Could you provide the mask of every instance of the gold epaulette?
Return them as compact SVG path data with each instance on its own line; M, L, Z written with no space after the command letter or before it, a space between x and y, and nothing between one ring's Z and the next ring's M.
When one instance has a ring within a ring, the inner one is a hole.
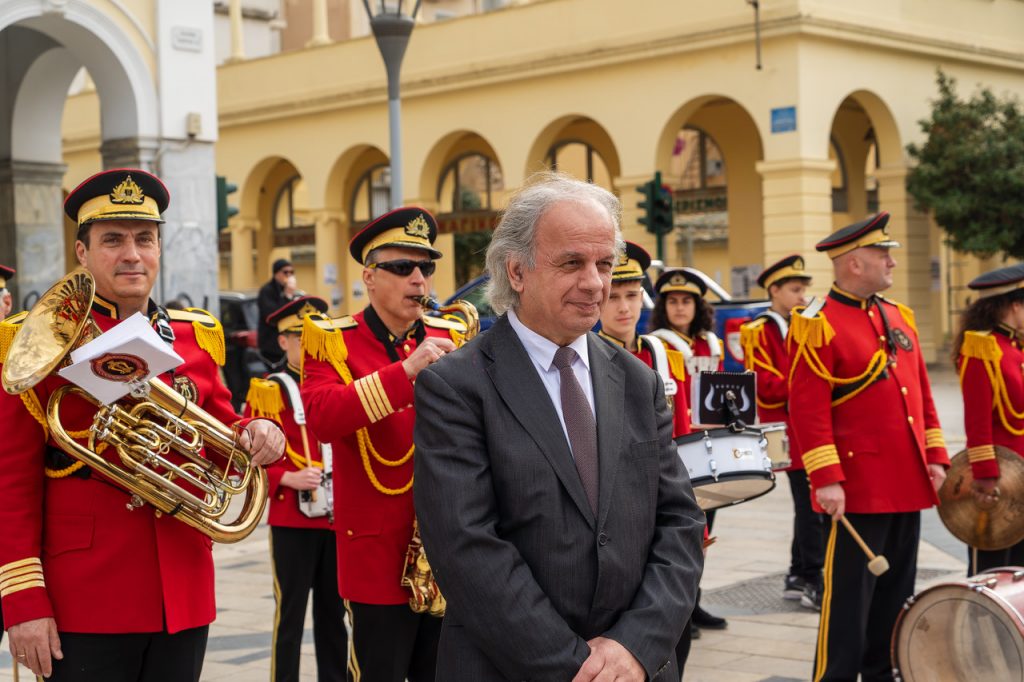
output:
M906 324L917 334L918 330L916 324L916 317L914 311L909 306L893 300L882 297L881 298L887 302L897 307Z
M997 363L1001 360L1002 352L994 335L989 331L981 331L969 330L964 332L964 336L960 351L960 355L965 358L974 358L984 361Z
M320 313L310 313L303 320L301 343L304 353L303 358L307 355L314 359L327 362L331 364L346 384L352 383L352 375L346 363L347 357L347 349L343 335L342 330L355 327L357 323L353 318L347 317L332 319Z
M465 322L459 317L453 314L447 314L442 317L427 315L422 318L426 326L447 330L451 339L457 346L461 346L465 339L465 335L468 328Z
M5 363L10 348L16 335L28 313L25 311L5 318L0 324L0 364Z
M285 408L280 385L272 380L255 377L251 379L246 401L251 410L252 416L269 418L277 422L281 421L281 414Z
M767 318L763 317L759 317L740 326L740 343L743 350L744 364L747 369L751 369L753 365L755 353L762 348L761 337L763 332L763 328Z
M666 354L671 372L676 379L681 381L685 379L686 375L685 359L682 353L677 350L670 348L666 348Z
M820 311L812 318L808 318L801 314L803 307L796 307L790 319L789 338L799 346L807 346L811 348L818 348L828 345L835 336L835 332L825 316L824 312Z
M191 322L198 345L209 354L218 365L223 366L226 360L226 349L223 329L220 322L207 311L197 308L187 308L183 310L168 309L167 313L170 320L176 322Z

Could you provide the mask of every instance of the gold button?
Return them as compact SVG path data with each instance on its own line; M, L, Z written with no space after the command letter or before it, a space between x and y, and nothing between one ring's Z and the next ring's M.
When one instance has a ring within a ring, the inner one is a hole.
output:
M868 313L869 317L874 317L874 312L871 310L869 310Z
M847 456L851 458L854 456L854 452L853 451L849 451Z
M284 500L285 497L283 493L279 493L277 497L278 500Z
M908 390L907 387L901 387L901 392L903 395L907 395L908 394Z
M896 368L897 367L897 363L895 360L891 362L891 366L892 368Z
M886 339L885 336L881 335L877 339L881 342L885 342Z
M908 423L912 424L914 423L914 419L913 416L910 416L906 419L908 419Z
M352 536L353 535L353 531L349 529L349 530L346 531L346 533L348 536Z
M410 347L408 343L407 343L403 345L403 349L405 353L409 353L410 351Z

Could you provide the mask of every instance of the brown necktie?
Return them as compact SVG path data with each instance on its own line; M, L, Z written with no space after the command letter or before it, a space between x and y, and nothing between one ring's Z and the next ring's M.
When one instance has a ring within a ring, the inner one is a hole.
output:
M560 393L563 415L575 464L592 510L596 516L598 497L598 455L596 421L588 400L571 367L573 362L577 358L577 354L571 347L565 346L558 349L555 353L553 363L560 373Z

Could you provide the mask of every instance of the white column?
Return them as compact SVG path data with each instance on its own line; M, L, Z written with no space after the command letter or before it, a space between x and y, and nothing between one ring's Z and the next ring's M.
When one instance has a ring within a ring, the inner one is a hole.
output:
M229 17L231 28L231 54L230 61L237 61L245 59L244 35L243 27L242 6L242 0L229 0Z
M313 34L311 39L306 43L306 47L313 47L330 44L331 40L329 35L328 24L328 15L327 0L313 0L312 9L312 16Z

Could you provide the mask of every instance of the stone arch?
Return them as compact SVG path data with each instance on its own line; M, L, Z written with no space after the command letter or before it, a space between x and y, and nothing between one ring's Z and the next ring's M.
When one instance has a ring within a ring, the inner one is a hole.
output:
M605 127L591 117L577 114L571 114L557 118L542 129L530 147L525 170L526 175L550 168L549 152L561 142L578 142L589 146L598 154L606 167L610 182L605 189L614 190L613 180L621 175L621 160L613 140Z
M690 264L705 271L734 293L742 296L748 294L753 279L764 258L764 239L761 177L756 170L756 163L763 159L763 142L754 118L742 104L732 98L717 94L707 94L687 101L671 115L659 135L654 162L664 181L676 190L676 244L666 244L665 255L667 265ZM702 158L692 155L696 150L680 146L681 131L688 128L702 131L714 141L724 163L725 190L711 189L705 197L698 191L688 195L694 189L684 181L685 168ZM693 236L700 229L708 233L707 248L695 249ZM715 209L724 197L726 210ZM725 243L721 243L723 230Z
M441 174L455 158L476 152L491 159L500 166L501 162L492 145L482 136L475 132L463 129L450 132L439 139L427 154L420 176L419 197L426 202L436 203L439 183L442 179Z

